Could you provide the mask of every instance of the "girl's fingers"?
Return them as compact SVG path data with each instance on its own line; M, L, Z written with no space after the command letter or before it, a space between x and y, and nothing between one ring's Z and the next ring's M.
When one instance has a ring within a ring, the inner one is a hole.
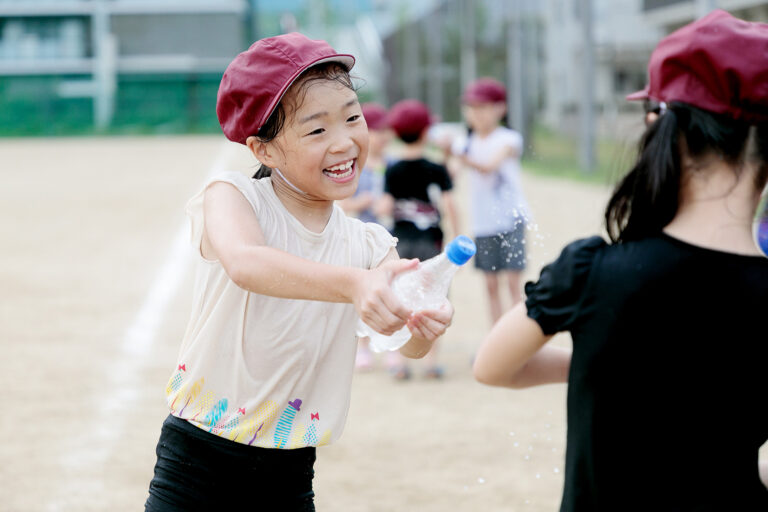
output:
M409 317L407 309L404 319L394 313L382 302L372 305L364 321L378 332L388 335L392 334L401 328L407 321Z
M446 324L434 320L423 314L417 313L408 324L411 325L421 333L422 337L427 339L434 340L445 332Z

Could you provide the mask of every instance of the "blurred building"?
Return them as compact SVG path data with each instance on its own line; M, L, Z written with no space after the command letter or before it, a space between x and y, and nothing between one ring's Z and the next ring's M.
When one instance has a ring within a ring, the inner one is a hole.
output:
M768 2L757 0L643 0L642 9L645 20L649 23L662 28L666 34L706 14L716 8L724 9L737 17L750 21L768 22Z
M593 100L597 114L598 125L613 127L624 110L632 109L623 98L628 94L643 88L646 82L646 72L648 57L663 33L662 29L646 20L642 12L643 0L593 0L592 5L594 47ZM547 0L546 54L546 99L542 119L545 124L574 133L579 129L579 111L582 97L585 93L582 77L584 67L585 51L580 3L572 0Z
M0 135L92 133L102 131L122 133L177 133L219 131L215 110L216 91L223 71L232 58L258 38L298 29L320 37L342 32L331 27L339 23L353 24L360 13L371 9L370 0L0 0Z
M222 71L233 55L241 50L249 34L249 4L241 0L0 0L0 134L49 134L89 132L94 128L122 127L127 131L205 131L216 122L211 106Z

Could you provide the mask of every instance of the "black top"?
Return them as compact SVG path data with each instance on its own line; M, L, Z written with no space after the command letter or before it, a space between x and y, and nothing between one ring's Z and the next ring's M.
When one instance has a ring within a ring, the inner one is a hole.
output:
M452 189L452 183L449 175L445 167L422 158L414 160L401 160L389 166L385 174L384 191L392 195L395 200L393 216L394 221L393 235L401 239L419 239L428 238L435 241L442 241L443 235L440 226L440 213L437 207L435 194Z
M768 259L704 249L662 234L639 241L608 245L598 236L569 244L555 262L543 268L538 283L526 283L528 315L548 334L569 330L574 341L568 391L568 425L565 482L561 511L740 511L768 511L768 491L760 482L757 466L758 450L768 436Z

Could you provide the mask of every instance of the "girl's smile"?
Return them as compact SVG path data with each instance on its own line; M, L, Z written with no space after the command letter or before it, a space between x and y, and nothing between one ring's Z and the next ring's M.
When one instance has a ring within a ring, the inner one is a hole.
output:
M323 174L324 174L337 183L346 183L354 179L357 174L357 164L356 166L357 159L350 159L350 160L331 166L323 170Z

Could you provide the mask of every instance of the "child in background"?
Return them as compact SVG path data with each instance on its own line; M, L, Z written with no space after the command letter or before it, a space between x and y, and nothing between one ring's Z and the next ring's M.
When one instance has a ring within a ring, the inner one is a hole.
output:
M428 129L432 122L431 114L424 104L416 100L404 100L395 104L390 110L389 123L395 134L404 144L399 160L388 167L385 174L384 193L378 207L379 214L391 216L394 222L392 233L398 240L398 251L403 257L416 258L423 261L437 255L442 251L444 235L441 226L441 210L446 213L454 233L458 233L458 218L451 193L452 183L445 166L427 160L424 156ZM410 371L404 359L395 352L388 363L395 379L404 380L410 378ZM434 346L425 359L428 366L426 376L430 378L440 378L443 372L437 361L436 350Z
M567 452L562 512L601 511L641 511L754 512L768 510L768 476L758 470L758 450L768 439L766 311L768 304L768 263L753 241L750 225L768 175L768 95L766 91L768 24L743 22L722 11L717 11L664 37L650 57L648 88L628 98L660 101L659 117L648 126L640 144L638 161L617 187L605 211L610 245L598 236L570 243L555 262L543 268L538 282L526 284L527 301L503 316L486 338L475 360L476 379L493 386L524 387L568 380ZM573 351L546 344L555 333L570 331Z
M393 239L383 227L348 217L333 202L353 195L368 149L368 132L349 73L355 58L335 52L327 43L293 33L258 41L231 62L221 79L216 110L226 137L247 146L262 166L253 180L237 172L216 176L186 207L192 222L192 243L199 261L193 311L166 394L171 413L162 427L146 510L233 510L250 501L259 510L314 511L312 482L315 447L336 441L343 429L349 404L358 316L381 333L390 334L407 324L414 336L401 350L408 357L422 357L450 322L453 308L411 313L397 300L389 285L394 275L415 267L416 260L399 260Z
M380 197L383 191L383 185L384 175L388 161L387 148L392 138L392 134L387 121L387 111L382 105L375 103L365 103L360 106L369 131L369 152L367 160L361 172L357 190L352 197L339 201L339 204L345 212L358 218L364 222L379 222L374 212L374 205Z
M339 201L341 208L348 214L356 217L364 222L379 222L374 212L374 205L379 199L383 192L383 183L387 160L386 150L392 137L387 121L387 111L382 105L375 103L365 103L360 106L368 128L369 136L369 151L367 160L360 174L357 190L353 196ZM355 363L356 368L364 371L372 369L374 364L374 357L368 345L369 340L366 336L359 339Z
M502 315L501 287L505 286L509 289L512 305L522 301L522 285L521 278L526 262L525 240L526 220L529 215L520 182L520 159L523 149L522 135L499 124L506 115L506 90L501 83L491 78L480 78L469 85L462 96L463 114L471 132L465 140L456 139L451 150L462 166L470 169L471 206L472 230L476 238L477 252L474 265L484 273L492 322L497 321Z

